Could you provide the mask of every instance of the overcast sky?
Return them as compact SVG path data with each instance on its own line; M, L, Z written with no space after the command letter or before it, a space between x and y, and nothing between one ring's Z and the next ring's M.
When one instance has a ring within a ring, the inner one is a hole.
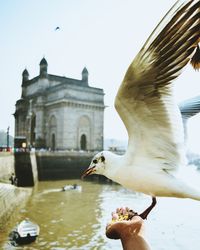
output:
M79 79L81 79L81 71L86 66L89 72L89 82L90 86L103 88L105 93L105 105L108 106L105 111L105 129L104 134L106 138L115 138L123 140L127 138L126 131L113 106L115 95L126 71L129 65L151 32L170 7L174 4L175 0L142 0L138 1L134 0L27 0L6 0L0 2L0 18L1 28L0 51L1 86L0 97L0 129L6 130L9 125L11 129L10 132L14 136L14 119L12 115L15 110L15 104L21 95L21 76L22 72L26 67L29 72L31 78L35 77L39 72L39 63L44 55L49 65L48 70L49 73ZM193 96L200 95L200 73L194 72L189 64L185 70L176 82L175 92L178 102ZM190 138L193 144L194 149L199 148L199 131L200 119L198 116L190 121ZM60 26L60 30L55 31L56 26Z

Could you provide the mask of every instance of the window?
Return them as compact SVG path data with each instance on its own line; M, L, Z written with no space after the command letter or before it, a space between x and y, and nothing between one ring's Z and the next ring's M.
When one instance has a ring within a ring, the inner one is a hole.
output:
M82 133L80 142L81 150L86 150L87 148L87 141L86 136L87 135L83 134Z

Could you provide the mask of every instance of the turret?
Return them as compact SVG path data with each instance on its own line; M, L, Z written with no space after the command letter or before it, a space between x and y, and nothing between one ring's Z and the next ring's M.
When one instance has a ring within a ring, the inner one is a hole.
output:
M46 78L47 76L47 72L48 64L45 58L43 58L40 62L39 66L40 64L40 77L42 78Z
M85 66L84 69L82 71L82 81L87 84L88 84L88 74L89 76L87 68Z
M26 94L26 83L28 82L29 78L29 74L26 68L22 73L22 89L21 98L24 98Z
M29 74L26 68L22 73L22 83L23 83L29 80Z

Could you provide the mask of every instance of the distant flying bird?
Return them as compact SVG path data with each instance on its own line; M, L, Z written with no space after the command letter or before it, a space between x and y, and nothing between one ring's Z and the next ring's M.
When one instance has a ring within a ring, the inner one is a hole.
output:
M200 67L200 54L198 44L200 41L200 0L178 0L161 21L152 33L129 67L115 99L115 106L127 130L129 138L127 152L122 156L116 155L108 151L104 151L97 154L93 159L88 169L83 173L82 177L92 174L98 174L103 175L129 189L135 191L144 193L153 197L151 206L142 213L141 216L144 220L150 211L155 205L157 196L169 197L188 198L200 200L200 192L184 182L178 175L180 168L186 166L184 147L184 141L183 126L180 112L177 105L174 100L172 86L172 81L178 77L184 67L190 61L197 71Z
M55 29L55 31L60 30L60 27L57 26Z

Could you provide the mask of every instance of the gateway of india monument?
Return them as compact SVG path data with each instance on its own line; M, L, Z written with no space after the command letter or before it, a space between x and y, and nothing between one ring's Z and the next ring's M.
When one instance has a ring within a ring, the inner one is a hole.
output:
M26 68L22 74L22 92L21 97L16 103L16 110L14 114L15 120L15 138L24 139L26 147L44 148L51 150L74 150L95 151L99 151L103 149L103 144L104 102L104 93L103 89L89 86L88 81L88 72L85 67L82 71L82 78L81 80L49 74L48 73L48 64L45 58L43 58L40 63L39 75L29 80L29 74Z

